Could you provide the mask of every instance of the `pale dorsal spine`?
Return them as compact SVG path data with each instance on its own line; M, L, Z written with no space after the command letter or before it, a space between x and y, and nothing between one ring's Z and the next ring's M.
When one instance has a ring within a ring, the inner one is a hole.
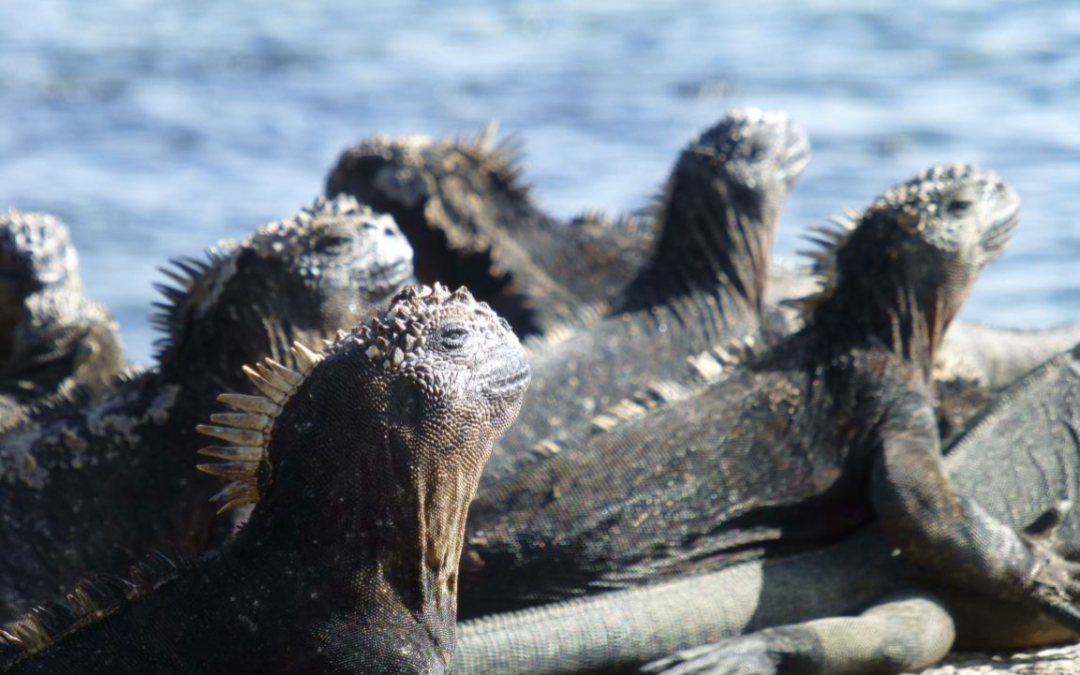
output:
M230 445L205 447L199 450L198 454L225 461L197 465L197 469L230 481L229 485L212 498L224 503L219 513L247 504L255 504L260 500L259 470L266 462L266 451L277 415L313 368L325 358L324 354L316 353L299 343L294 343L292 350L298 370L294 370L268 358L254 368L246 366L242 369L262 395L227 393L219 395L217 400L234 408L240 412L212 414L210 425L198 425L197 430L202 434L224 441Z

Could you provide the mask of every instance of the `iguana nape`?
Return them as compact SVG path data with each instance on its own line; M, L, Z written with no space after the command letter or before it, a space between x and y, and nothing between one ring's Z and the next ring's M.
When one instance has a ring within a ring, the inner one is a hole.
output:
M12 210L0 216L0 428L9 427L30 411L30 406L47 404L78 387L93 391L105 388L124 367L123 348L116 323L105 308L85 295L79 274L78 259L67 228L59 219L47 214Z
M1002 389L1054 356L1080 341L1080 322L1073 322L1042 329L1020 329L1002 328L976 323L959 321L950 327L939 355L938 369L942 377L956 377L991 390ZM770 266L770 274L766 287L766 301L769 305L785 309L789 319L798 324L797 310L791 307L793 301L809 292L815 285L815 277L810 269L783 264Z
M188 457L199 440L193 427L207 416L214 393L242 386L236 374L249 359L269 356L288 363L290 340L314 345L367 315L411 279L411 251L390 217L371 213L346 196L332 201L321 200L291 218L265 226L239 244L225 243L205 262L182 260L177 271L167 271L178 286L163 288L169 299L158 319L169 331L160 351L158 367L87 400L84 396L40 411L0 437L0 618L8 619L61 590L67 592L84 571L115 572L126 569L141 550L178 548L200 550L209 543L214 519L208 499L218 488L194 469Z
M691 142L680 155L661 203L658 218L662 225L655 253L623 295L613 301L614 313L592 327L566 337L530 342L534 379L518 422L496 446L484 478L485 485L570 446L567 442L594 425L603 427L647 410L698 384L699 375L711 377L724 366L712 357L696 361L701 373L687 367L687 360L723 342L757 334L761 321L762 295L778 219L792 187L808 162L809 146L804 131L785 114L737 109ZM671 380L646 392L647 386L663 377ZM644 391L640 400L614 407ZM686 371L691 376L682 381L674 375Z
M224 460L200 468L230 480L233 500L259 499L248 523L220 549L132 587L116 580L78 588L60 608L47 609L9 627L0 640L0 673L68 675L174 673L197 674L431 674L448 672L454 656L456 579L466 512L493 441L513 422L530 375L526 356L508 324L462 289L452 294L439 287L407 288L378 316L319 355L297 346L298 371L269 360L249 373L262 395L226 394L219 398L241 412L218 415L202 432L227 442L200 452Z
M1073 613L1068 564L1056 556L1046 557L953 490L942 467L929 380L935 349L982 268L1003 250L1018 222L1018 197L997 176L970 166L938 165L878 198L834 245L828 285L804 304L809 319L805 329L705 390L595 435L569 450L482 490L472 508L462 574L461 608L465 617L524 607L580 595L654 583L659 579L724 566L740 559L821 547L875 518L908 558L960 586L1004 599L1034 598L1067 617ZM1002 558L976 544L989 540L1018 551Z
M1030 648L1072 639L1075 635L1028 606L987 599L933 579L904 563L875 524L841 542L812 551L738 563L711 573L469 621L460 625L457 671L502 675L567 675L594 672L626 672L679 650L686 650L649 668L650 672L716 673L811 672L820 674L911 671L935 662L950 648L995 651ZM945 463L956 491L972 497L991 515L1013 529L1047 532L1059 513L1065 516L1046 543L1062 551L1080 551L1080 509L1060 510L1064 501L1075 504L1080 492L1080 343L1007 389L946 454ZM891 594L915 592L939 594L949 614L942 616L940 601L921 600L922 607L912 615L910 606L884 604L868 616L859 614ZM771 631L741 639L737 637L765 629ZM993 554L1007 557L1008 549Z

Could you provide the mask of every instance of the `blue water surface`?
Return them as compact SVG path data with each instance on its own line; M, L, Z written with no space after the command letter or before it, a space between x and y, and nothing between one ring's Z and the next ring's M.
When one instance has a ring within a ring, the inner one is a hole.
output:
M784 258L800 247L799 229L849 206L860 206L886 187L937 160L971 160L998 170L1023 196L1023 225L1009 253L983 275L964 317L1007 325L1040 325L1080 318L1080 221L1075 215L1080 185L1080 4L1052 1L957 0L752 2L524 0L383 0L355 3L324 0L93 0L1 0L0 5L0 206L52 211L68 221L82 256L85 285L117 314L133 359L147 362L155 334L148 324L156 270L170 256L195 253L223 236L239 237L312 201L342 146L372 133L450 135L477 130L493 116L525 139L527 175L544 207L565 217L592 205L614 211L638 208L656 192L681 145L733 105L784 109L809 130L815 155L785 214L777 249Z

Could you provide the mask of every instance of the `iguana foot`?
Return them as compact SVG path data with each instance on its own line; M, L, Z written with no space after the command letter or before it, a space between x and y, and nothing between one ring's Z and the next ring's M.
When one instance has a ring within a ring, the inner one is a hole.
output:
M1026 528L1020 536L1022 541L1031 552L1034 560L1028 580L1034 600L1051 616L1069 628L1080 630L1080 563L1076 559L1080 552L1065 545L1057 536L1058 529L1072 508L1072 501L1061 501Z
M766 638L756 634L728 639L713 643L680 651L671 656L650 663L642 668L641 674L653 675L778 675L778 664Z

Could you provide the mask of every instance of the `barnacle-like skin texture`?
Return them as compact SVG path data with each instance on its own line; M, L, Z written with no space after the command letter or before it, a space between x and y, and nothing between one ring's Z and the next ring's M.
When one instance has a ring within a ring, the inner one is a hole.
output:
M715 568L768 553L792 552L835 541L875 517L904 554L959 586L1006 598L1039 594L1036 588L1012 585L1011 576L1033 560L1019 555L1004 561L974 544L972 537L986 535L1003 546L1024 547L1015 533L989 519L954 491L943 468L930 388L934 352L982 268L1001 252L1018 222L1018 197L997 176L969 165L939 165L892 189L871 204L852 227L837 234L819 265L824 287L803 303L807 327L706 388L600 430L585 442L486 487L473 505L462 572L462 613L471 616L653 582L664 577ZM1062 570L1056 558L1041 569Z
M14 209L0 216L0 428L9 427L31 411L32 406L49 404L79 388L91 391L103 390L124 367L123 347L118 334L118 327L106 309L86 296L79 277L78 258L67 227L56 217L42 213L20 212Z
M2 673L111 674L160 672L217 673L429 674L449 672L454 657L457 572L467 510L492 443L513 422L530 378L527 356L507 323L463 289L452 293L438 287L407 287L382 314L342 337L322 355L297 347L295 371L269 359L249 374L260 393L222 396L240 411L202 428L204 433L228 442L251 444L241 459L218 448L210 453L227 461L203 468L234 481L234 495L253 490L258 501L246 526L221 549L141 584L107 605L94 602L92 590L74 594L64 606L11 625L0 648L7 651Z
M177 286L161 288L168 298L158 319L168 333L160 348L157 367L95 396L83 397L41 410L0 437L0 617L7 617L63 590L88 571L113 572L126 569L133 556L144 550L203 549L211 533L213 510L206 501L215 491L213 482L195 471L189 457L199 446L195 425L206 418L215 393L240 386L240 365L267 356L291 363L289 346L294 340L311 346L369 315L411 279L411 250L390 217L374 214L346 196L335 200L321 200L287 220L267 225L240 243L225 242L209 253L207 262L180 260L176 271L166 270Z

